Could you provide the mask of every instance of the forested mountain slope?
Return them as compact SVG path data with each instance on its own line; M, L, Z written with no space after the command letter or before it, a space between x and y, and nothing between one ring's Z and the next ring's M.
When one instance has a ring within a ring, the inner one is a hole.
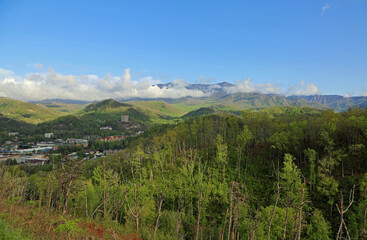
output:
M25 102L8 98L0 97L0 114L8 118L35 124L57 118L59 116L63 115L63 113L46 107L42 105L38 105Z
M247 239L324 239L347 238L356 239L366 237L367 205L367 110L358 108L340 113L303 108L290 107L259 111L246 111L238 116L227 114L215 114L193 117L181 123L153 127L142 136L134 139L122 153L94 160L85 161L78 159L55 163L52 168L28 169L22 166L0 167L0 191L2 200L17 198L22 202L33 201L46 210L71 215L75 218L101 219L105 222L117 223L129 234L137 233L142 239ZM20 181L27 184L25 188L14 183Z

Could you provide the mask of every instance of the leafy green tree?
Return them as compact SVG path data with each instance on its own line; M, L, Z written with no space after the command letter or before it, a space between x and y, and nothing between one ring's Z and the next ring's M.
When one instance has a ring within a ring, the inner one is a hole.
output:
M271 226L271 232L270 239L290 239L294 239L294 221L287 221L287 219L291 219L295 217L295 213L292 208L287 210L281 207L277 207L274 214L273 223ZM273 206L269 206L265 207L261 207L259 217L261 219L257 229L256 230L256 238L254 239L259 239L264 240L268 239L268 220L272 216L273 212ZM286 234L285 238L284 237L284 225L289 230Z
M338 191L339 184L332 175L332 171L337 162L336 162L334 158L327 157L323 157L319 162L318 173L318 178L317 189L320 194L328 199L328 202L331 206L334 202L334 198Z
M114 174L112 169L106 169L106 167L104 163L101 167L101 165L96 167L93 171L93 176L92 178L94 183L95 189L99 196L99 199L103 200L102 201L103 210L102 212L104 217L107 218L108 204L109 199L110 201L111 189L112 185L113 187Z
M360 186L360 190L361 198L360 203L358 208L361 215L360 218L360 222L363 224L360 224L359 229L360 232L359 235L360 238L363 239L367 237L367 193L367 174L366 172L361 180Z
M216 167L220 168L220 165L222 168L222 180L225 181L226 173L226 167L228 163L228 149L227 145L223 142L223 138L218 133L216 140L216 146L217 150L216 155L215 161L216 159Z
M312 190L312 185L316 183L316 165L315 160L316 162L316 156L317 154L315 150L309 148L304 151L304 153L305 155L309 161L310 167L310 173L309 171L310 177L310 190Z
M307 227L307 238L305 239L314 240L329 240L330 238L330 225L325 219L323 216L321 211L317 209L316 208L313 212L312 216L311 216L309 225Z
M288 201L294 202L299 200L300 195L300 191L302 187L301 176L300 170L297 167L294 162L294 157L290 154L285 154L283 165L284 165L280 173L280 177L281 181L280 180L281 189L282 187L284 193L283 194Z
M246 182L247 164L247 156L245 155L246 153L246 148L249 143L253 138L253 134L252 133L249 129L247 125L246 124L243 128L242 132L239 134L237 136L238 147L237 148L239 153L238 154L238 162L237 166L238 170L238 179L240 179L241 171L242 152L244 156L245 154L244 160L245 158L244 175L245 180Z
M287 222L289 217L288 213L289 207L294 206L301 206L303 201L304 195L302 195L302 188L303 188L301 180L301 175L300 171L297 167L294 162L294 157L290 154L285 154L283 165L283 167L280 173L280 186L282 191L281 195L285 205L286 211L285 221L284 225L283 240L286 235L287 229ZM302 210L300 210L301 214L302 216Z
M59 169L58 168L57 176L59 183L59 209L61 210L64 216L67 212L68 208L69 196L71 192L75 186L76 180L80 178L81 176L81 172L83 168L85 162L77 159L71 159L66 162L67 163L62 163Z

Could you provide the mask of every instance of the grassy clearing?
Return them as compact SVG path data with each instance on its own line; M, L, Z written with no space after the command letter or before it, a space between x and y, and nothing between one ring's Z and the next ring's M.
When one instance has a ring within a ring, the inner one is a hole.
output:
M121 229L121 226L112 222L100 223L83 219L77 219L70 216L63 216L54 212L50 213L31 205L22 205L5 201L0 202L0 240L24 240L43 239L47 240L92 239L107 239L138 240L137 235L133 233L124 233L124 229Z
M5 240L25 240L32 239L32 237L24 235L19 229L16 230L0 217L0 239Z

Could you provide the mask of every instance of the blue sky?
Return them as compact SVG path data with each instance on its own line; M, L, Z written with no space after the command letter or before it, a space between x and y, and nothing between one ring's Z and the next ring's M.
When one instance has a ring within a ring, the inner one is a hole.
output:
M287 93L293 88L305 89L304 94L316 92L305 90L308 86L317 88L318 92L324 94L345 94L358 95L367 94L367 0L321 0L218 1L36 1L0 0L0 65L4 79L8 72L19 83L31 73L50 75L49 67L53 68L52 73L63 77L71 75L76 76L75 81L80 81L80 75L97 75L99 79L109 74L122 77L129 68L130 79L135 85L141 81L166 82L182 79L187 82L222 82L243 83L249 79L254 88L259 89L266 84L276 86L278 93Z

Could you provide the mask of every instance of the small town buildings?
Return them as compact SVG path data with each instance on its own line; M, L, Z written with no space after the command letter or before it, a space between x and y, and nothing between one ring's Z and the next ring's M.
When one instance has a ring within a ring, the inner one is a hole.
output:
M72 138L68 138L66 141L67 144L71 144L82 145L84 147L88 147L88 140L84 139L78 139Z
M33 153L48 152L52 150L52 147L32 147L34 148L23 149L19 149L11 151L15 153L25 154L30 153L30 154Z
M17 155L12 155L4 156L0 156L0 162L4 162L8 160L16 160L16 163L19 164L24 164L33 166L38 165L43 165L49 162L49 159L47 155L39 155L27 156L19 154Z
M41 166L48 163L49 162L49 158L45 156L39 155L38 156L34 156L26 158L26 163L27 165L36 166L34 165L40 166L41 164Z
M108 142L119 141L127 138L127 136L123 135L121 136L107 136L109 137L100 138L100 141Z
M36 147L52 147L56 145L54 142L38 142L40 143L36 143Z
M100 130L112 130L112 127L110 126L104 126L106 127L101 127Z

